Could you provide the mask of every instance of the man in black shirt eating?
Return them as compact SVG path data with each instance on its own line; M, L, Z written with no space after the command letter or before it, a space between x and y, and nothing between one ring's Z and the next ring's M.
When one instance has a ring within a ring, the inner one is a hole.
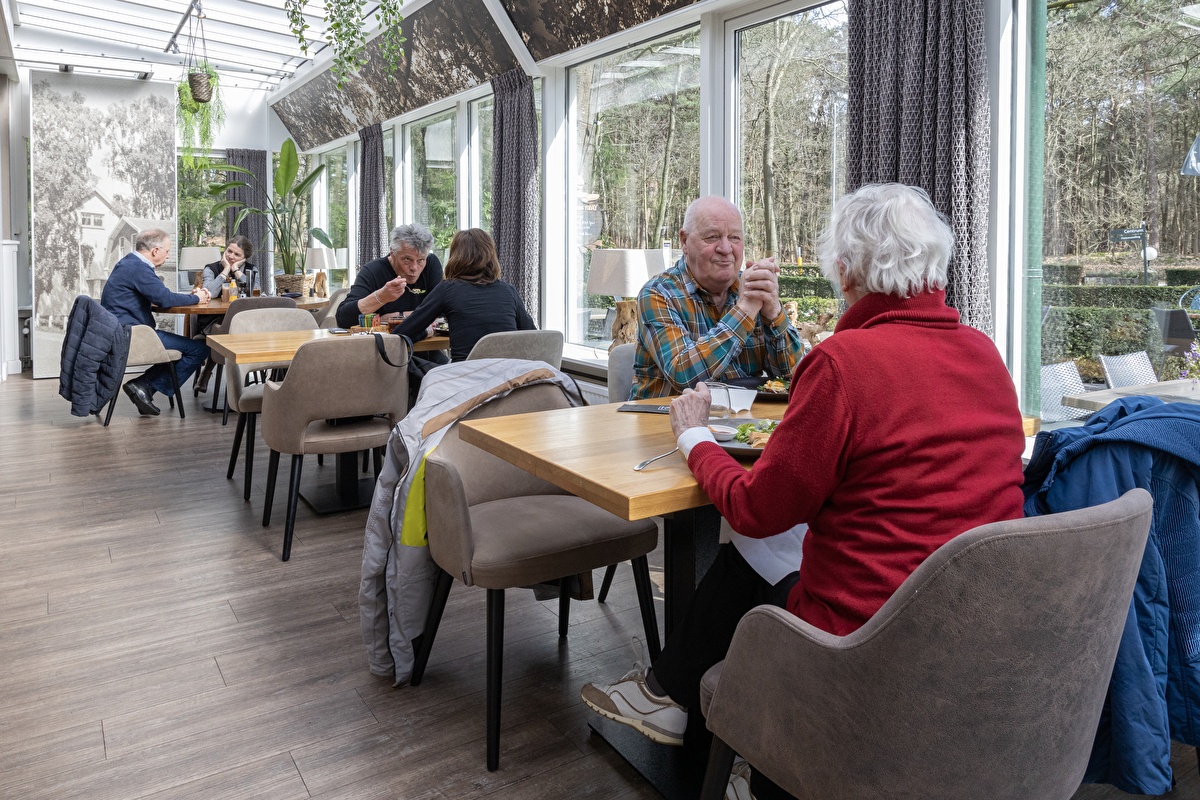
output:
M348 328L358 324L359 315L370 313L398 317L417 308L427 295L443 278L442 264L431 252L433 237L427 228L417 223L397 226L390 234L390 251L388 255L370 262L360 268L351 291L339 306L336 315L338 326Z

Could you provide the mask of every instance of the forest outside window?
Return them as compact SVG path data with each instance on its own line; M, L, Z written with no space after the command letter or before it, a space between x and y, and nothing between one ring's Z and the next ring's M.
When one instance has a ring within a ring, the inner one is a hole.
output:
M407 126L412 180L411 193L413 208L413 221L428 226L434 237L433 251L444 264L448 254L450 241L458 228L456 118L454 109Z

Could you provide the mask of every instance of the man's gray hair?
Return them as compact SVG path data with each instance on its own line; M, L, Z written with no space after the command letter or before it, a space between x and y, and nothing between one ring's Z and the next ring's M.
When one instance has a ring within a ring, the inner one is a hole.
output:
M719 205L733 208L740 214L740 209L725 198L717 195L711 195L698 198L690 203L686 208L682 226L682 230L689 235L695 231L696 219L700 212L714 205Z
M170 236L167 232L161 229L148 229L137 232L135 239L134 247L136 251L144 252L148 252L155 247L165 247L169 244Z
M907 297L932 289L944 289L947 282L947 269L954 250L954 232L923 189L896 183L866 185L838 200L833 209L830 223L818 241L818 253L823 275L837 286L841 283L837 265L840 261L849 283L861 291Z
M407 244L421 255L427 255L433 247L433 237L429 229L422 225L415 223L397 226L393 229L390 235L389 253L397 251L402 245Z

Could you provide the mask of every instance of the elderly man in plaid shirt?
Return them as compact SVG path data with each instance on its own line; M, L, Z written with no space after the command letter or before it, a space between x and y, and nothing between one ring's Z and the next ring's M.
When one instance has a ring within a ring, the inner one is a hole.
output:
M661 397L681 392L701 381L722 381L764 374L789 378L803 353L801 339L784 312L779 296L778 270L773 257L742 267L744 246L743 221L739 209L724 198L713 196L698 198L688 206L680 236L684 254L682 261L649 280L638 296L639 331L631 399Z

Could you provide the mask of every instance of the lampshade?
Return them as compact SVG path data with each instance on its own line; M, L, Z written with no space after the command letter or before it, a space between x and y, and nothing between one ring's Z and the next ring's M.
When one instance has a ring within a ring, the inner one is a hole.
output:
M305 263L305 269L308 271L321 271L333 269L336 267L334 255L333 251L325 247L310 246L307 251Z
M592 254L586 289L589 294L613 296L619 298L636 296L650 276L662 271L665 267L662 249L595 249Z
M183 247L180 251L178 269L183 270L199 270L208 264L219 261L221 257L221 248L215 247Z

